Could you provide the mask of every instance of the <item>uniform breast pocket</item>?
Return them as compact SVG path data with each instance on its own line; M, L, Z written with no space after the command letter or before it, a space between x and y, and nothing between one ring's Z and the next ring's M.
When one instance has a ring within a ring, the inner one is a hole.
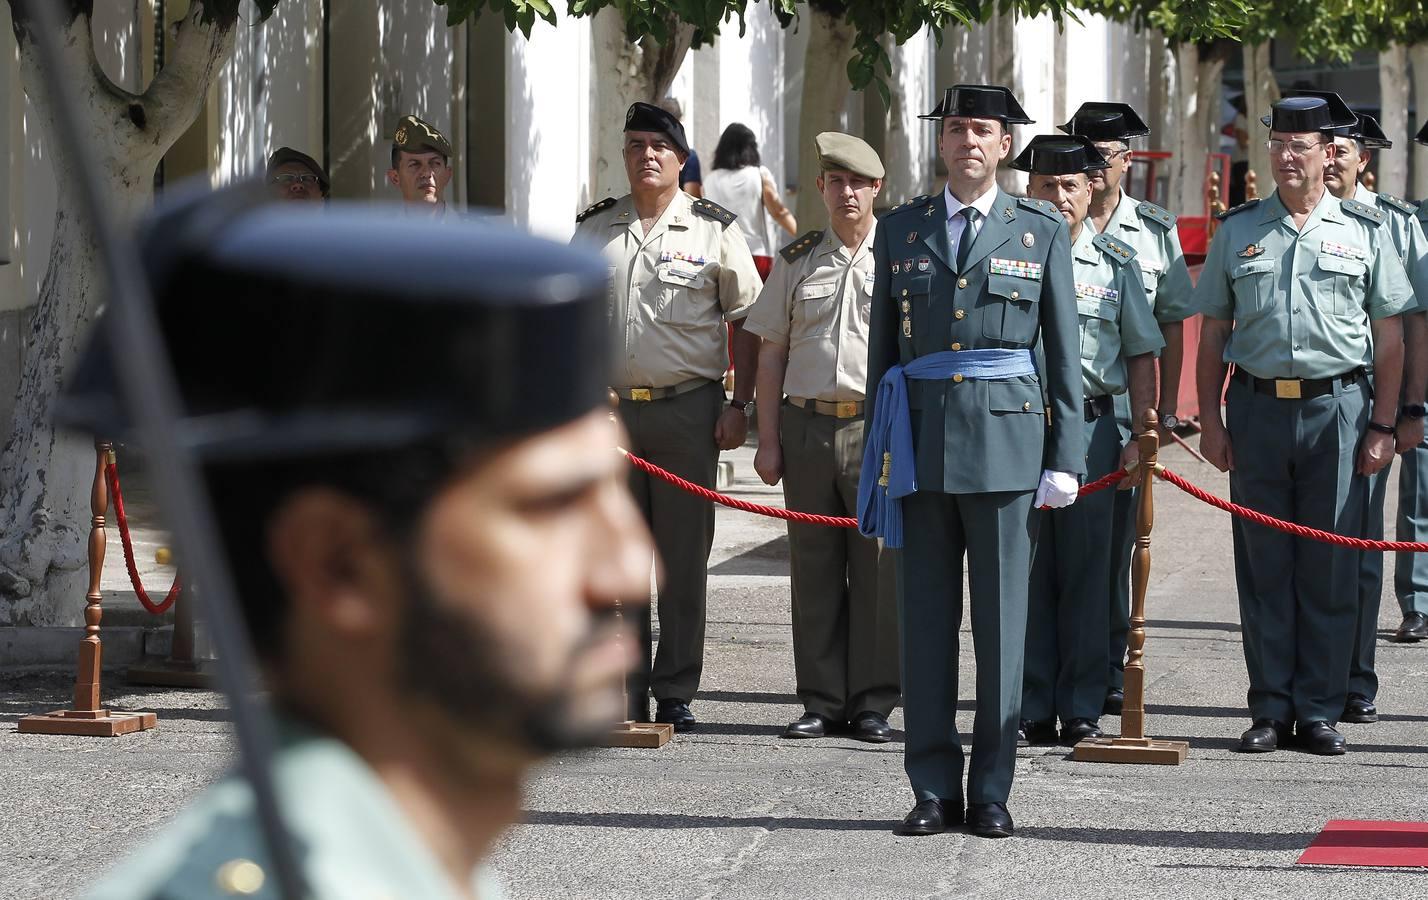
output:
M1161 276L1161 270L1155 267L1142 265L1140 269L1144 288L1148 299L1153 302L1155 298L1159 280Z
M661 287L657 319L661 322L677 325L690 325L697 324L709 302L708 295L712 290L712 280L701 267L677 264L665 264L658 267L657 274Z
M1319 254L1313 274L1315 302L1328 314L1347 317L1357 315L1362 304L1367 267L1366 261L1325 254Z
M991 273L988 277L985 312L983 318L983 337L1004 343L1027 345L1034 342L1039 324L1039 301L1041 281Z
M1116 331L1119 314L1119 300L1083 298L1078 300L1078 314L1080 326L1080 347L1082 359L1090 361L1097 358L1102 348L1108 346L1118 334Z
M989 412L997 416L1041 414L1045 411L1040 386L1033 382L986 382Z
M799 335L811 337L829 333L836 315L837 297L837 281L806 283L796 287L792 313L792 321L796 331Z
M1261 259L1240 264L1232 270L1232 288L1235 300L1235 319L1252 319L1264 314L1272 309L1273 305L1272 297L1275 261L1270 259Z

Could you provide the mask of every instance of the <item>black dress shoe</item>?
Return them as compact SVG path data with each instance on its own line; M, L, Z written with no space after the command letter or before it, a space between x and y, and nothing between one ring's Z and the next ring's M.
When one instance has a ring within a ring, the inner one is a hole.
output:
M929 835L942 833L959 824L962 816L961 802L955 804L938 798L919 801L894 830L895 834L909 836Z
M863 711L854 716L851 725L851 735L854 739L871 743L885 743L892 740L893 731L886 718L882 715L872 711Z
M814 738L820 738L826 736L832 729L833 721L816 713L806 712L801 718L789 724L781 737L793 739Z
M979 836L991 838L1010 837L1014 832L1013 821L1004 803L992 803L978 804L968 804L966 815L966 825L969 833Z
M1363 695L1356 693L1349 693L1344 711L1340 718L1340 721L1360 724L1373 723L1379 720L1377 709L1373 702Z
M1290 726L1270 719L1256 719L1250 729L1243 733L1237 751L1245 753L1262 753L1276 751L1281 744L1288 744L1293 731Z
M1020 728L1018 734L1018 746L1053 745L1057 743L1058 735L1054 720L1040 721L1023 719L1020 723Z
M656 722L672 724L676 732L681 733L693 731L697 722L689 707L688 702L680 700L667 699L657 701Z
M1299 744L1307 752L1318 755L1340 755L1346 753L1346 741L1328 722L1322 720L1300 724L1297 728Z
M1065 723L1061 731L1061 743L1066 746L1073 746L1088 738L1102 737L1103 733L1095 720L1084 718L1075 718Z
M1406 614L1392 639L1394 642L1409 643L1415 643L1428 639L1428 615L1415 611Z
M1103 704L1102 715L1120 716L1123 710L1124 698L1124 693L1122 689L1116 688L1112 688L1107 691L1105 700Z

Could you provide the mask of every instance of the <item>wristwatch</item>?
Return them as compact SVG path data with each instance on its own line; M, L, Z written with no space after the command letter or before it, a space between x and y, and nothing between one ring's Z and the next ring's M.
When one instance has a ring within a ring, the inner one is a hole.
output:
M1367 426L1369 430L1386 435L1394 435L1396 432L1395 426L1370 421Z
M1400 417L1408 419L1423 419L1428 411L1428 407L1423 404L1406 404L1400 407Z
M1162 416L1159 423L1161 427L1167 431L1173 431L1179 426L1180 421L1176 415L1172 413Z
M743 401L735 399L730 399L729 406L748 415L755 401Z

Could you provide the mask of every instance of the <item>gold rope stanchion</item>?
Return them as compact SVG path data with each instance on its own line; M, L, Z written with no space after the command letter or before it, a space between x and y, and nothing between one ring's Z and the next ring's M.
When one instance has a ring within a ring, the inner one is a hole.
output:
M1145 643L1145 601L1151 566L1151 534L1153 527L1153 486L1158 466L1158 416L1154 410L1148 410L1144 422L1144 430L1138 439L1140 462L1138 469L1140 480L1137 515L1137 535L1132 564L1133 600L1127 644L1129 652L1125 669L1124 702L1121 718L1122 734L1117 738L1094 738L1083 740L1073 750L1072 758L1078 761L1177 765L1184 761L1188 751L1188 742L1149 739L1145 735L1144 687L1145 683L1144 647Z
M669 723L640 723L627 718L622 722L616 724L606 736L604 745L614 747L643 748L659 748L672 739L675 727ZM622 695L623 707L628 715L629 705L628 676L622 679ZM617 598L615 612L623 633L623 613L622 604Z

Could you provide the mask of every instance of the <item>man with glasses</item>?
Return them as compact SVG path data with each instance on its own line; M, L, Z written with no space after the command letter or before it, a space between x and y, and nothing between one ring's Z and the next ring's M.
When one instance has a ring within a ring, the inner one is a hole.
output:
M330 192L330 183L324 170L313 158L290 147L280 147L269 157L266 168L266 181L272 194L280 200L305 201L324 201Z
M387 173L387 181L399 190L407 214L427 214L444 220L454 214L443 197L453 173L450 163L453 153L449 141L439 130L415 115L407 115L400 120L393 136L391 152L391 167Z
M1160 358L1160 384L1157 408L1163 437L1180 425L1176 414L1183 361L1183 321L1192 314L1192 284L1175 226L1177 216L1155 204L1128 197L1122 186L1131 165L1130 139L1149 135L1149 129L1129 104L1087 101L1060 130L1090 139L1105 159L1107 167L1089 172L1092 195L1087 220L1095 232L1112 236L1134 249L1146 296L1165 342ZM1136 491L1117 491L1114 498L1115 509L1111 520L1110 545L1112 550L1109 591L1110 611L1108 682L1102 714L1119 716L1123 702L1124 669L1129 627L1131 558L1135 537ZM1138 430L1142 425L1131 416L1129 391L1114 396L1116 417L1123 429Z
M1387 215L1374 206L1336 197L1325 188L1324 169L1336 153L1331 130L1358 122L1342 101L1300 96L1279 101L1262 121L1271 128L1267 148L1276 190L1267 198L1229 210L1213 241L1194 297L1204 319L1196 366L1204 456L1221 471L1228 471L1233 501L1269 515L1318 529L1356 536L1361 530L1367 476L1387 466L1394 452L1403 358L1401 314L1415 306L1413 291L1384 225ZM1253 724L1238 744L1241 752L1272 752L1295 735L1303 749L1327 756L1345 753L1345 739L1334 729L1344 709L1357 614L1357 551L1312 542L1234 518L1234 557L1249 682L1248 703ZM1228 363L1234 363L1223 421L1218 411ZM1378 378L1371 392L1365 369L1371 363Z

